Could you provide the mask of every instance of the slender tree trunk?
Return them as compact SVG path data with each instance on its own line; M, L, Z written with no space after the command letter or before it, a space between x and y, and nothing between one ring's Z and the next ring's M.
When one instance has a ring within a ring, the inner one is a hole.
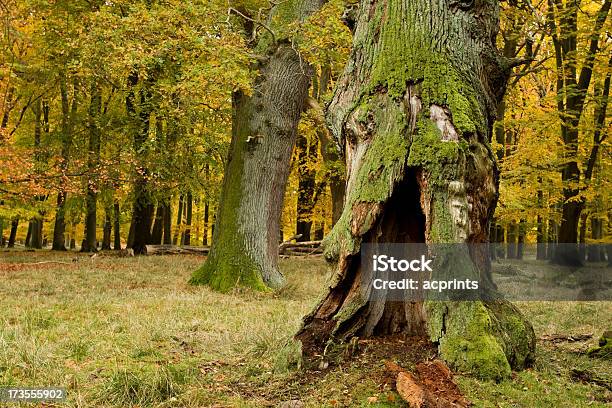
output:
M506 244L507 248L507 255L508 259L517 259L517 245L518 231L518 227L517 223L513 220L508 227L507 240Z
M59 168L63 175L67 172L71 145L72 145L72 123L76 115L77 109L77 97L76 93L77 87L76 82L74 88L72 106L69 106L68 94L66 84L66 78L64 74L60 81L60 88L62 115L61 124L62 131L61 136L62 144ZM65 251L65 231L66 227L65 214L65 209L67 194L64 179L61 179L57 195L56 208L52 246L52 250L56 250Z
M151 239L150 244L159 245L162 243L163 227L163 223L165 215L165 206L162 202L158 203L153 225L153 228L151 234Z
M298 183L296 234L301 235L297 240L300 241L311 241L311 232L313 221L313 212L315 204L315 183L316 172L314 168L317 159L316 152L316 145L310 146L307 138L302 135L297 136L296 148L298 155L298 174L299 178Z
M153 211L148 183L149 170L144 163L139 163L136 173L133 189L134 198L132 210L133 238L131 245L135 255L146 254L146 245L150 240L151 226ZM139 113L136 109L135 96L135 88L139 81L138 73L134 71L128 76L128 83L130 90L126 98L126 106L128 115L136 126L133 138L133 147L135 152L141 152L144 148L149 135L150 120L152 109L152 95L150 89L154 80L154 73L150 73L150 76L141 85L140 94Z
M115 198L113 206L113 223L114 237L113 250L121 250L120 225L120 206L119 201Z
M537 221L537 239L536 259L541 260L546 259L546 225L543 216L538 212ZM544 208L543 203L543 191L539 189L537 193L538 201L538 210L542 212ZM539 183L541 183L541 179L539 179Z
M557 238L558 224L553 219L549 220L548 234L547 257L546 259L552 260L554 256L556 249Z
M103 228L102 250L111 250L112 223L112 206L105 206L105 218Z
M579 257L580 261L584 261L586 258L586 250L587 252L586 244L587 226L588 216L587 212L583 211L580 216L579 239Z
M328 110L328 120L336 137L344 148L348 177L344 212L324 242L325 259L329 260L334 271L327 295L304 320L304 325L296 336L307 358L332 359L337 343L348 342L354 337L373 337L391 335L426 335L437 345L440 354L454 369L481 377L498 379L510 377L512 369L520 369L532 363L535 349L535 337L531 326L514 306L504 301L429 302L425 304L407 299L403 302L381 299L371 300L363 283L371 281L358 260L362 245L368 243L485 243L488 239L488 226L496 204L498 183L494 154L489 148L496 106L503 96L509 73L506 64L498 54L494 41L497 30L498 2L491 0L477 2L412 0L362 0L353 43L353 51ZM485 286L492 289L489 258L486 251L447 261L471 264Z
M7 245L8 248L13 248L15 244L16 236L19 222L19 218L17 217L11 221L11 227L9 235L9 239Z
M97 224L97 216L98 174L98 168L100 156L101 141L100 136L99 119L102 105L99 85L95 80L91 87L91 100L89 108L89 135L88 158L88 170L86 202L85 235L81 249L81 252L97 252L97 240L96 236Z
M169 198L164 204L163 219L163 244L168 245L172 243L172 232L171 227L172 207Z
M25 240L25 247L31 247L31 240L33 228L33 221L31 221L28 223L28 227Z
M566 160L561 172L563 187L562 217L558 233L558 243L573 244L573 246L565 245L563 251L555 251L553 261L560 264L577 265L582 264L578 246L578 232L579 222L584 203L579 196L580 191L579 186L581 175L578 163L579 141L579 126L592 76L595 56L599 49L599 39L611 6L611 0L605 0L597 12L594 26L588 37L589 44L582 67L578 73L578 14L580 10L580 2L555 2L549 1L549 24L552 34L557 72L557 107L561 122L561 134L564 145ZM558 35L558 30L563 35Z
M42 230L43 226L43 222L42 218L34 218L31 223L32 229L30 240L30 247L38 249L42 249L43 241L43 234Z
M179 236L182 236L183 215L184 201L184 197L181 193L179 196L178 209L176 227L175 233L173 239L173 244L176 245L178 244L178 240Z
M591 238L595 241L600 241L603 237L603 221L601 218L593 216L591 219ZM598 242L588 246L588 260L591 262L601 262L604 258L604 251L602 251L602 245Z
M204 218L203 235L202 245L206 246L208 245L208 241L209 211L209 204L207 200L204 205Z
M518 225L517 247L516 258L519 259L523 259L524 253L525 238L526 230L526 221L523 219L521 219Z
M193 202L193 197L190 191L187 195L186 210L186 227L184 232L182 241L182 245L191 245L191 226L192 222Z

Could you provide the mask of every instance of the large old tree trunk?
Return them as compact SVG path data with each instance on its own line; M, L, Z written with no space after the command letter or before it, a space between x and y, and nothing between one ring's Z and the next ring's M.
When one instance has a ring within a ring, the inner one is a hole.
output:
M232 136L228 163L225 170L223 187L210 255L205 264L192 276L191 283L206 284L219 291L226 291L238 284L263 290L267 287L280 287L285 281L278 267L278 249L281 211L286 184L289 174L291 152L296 139L297 126L308 96L311 73L311 69L288 40L276 40L266 37L259 45L268 44L265 49L267 58L259 62L257 79L251 97L240 91L234 93ZM290 1L279 3L276 15L285 23L300 20L320 7L320 0L310 0L303 2Z
M301 341L306 356L331 354L335 344L346 342L355 336L368 337L396 334L426 335L438 346L440 355L455 369L485 378L509 377L512 368L520 369L532 362L535 345L533 328L511 304L499 301L425 302L379 300L371 301L361 286L365 281L359 255L364 243L478 243L487 241L490 220L497 200L498 181L494 155L489 147L496 107L503 96L510 66L498 55L494 41L498 26L498 1L362 0L353 43L353 52L328 110L328 120L335 135L344 147L348 174L346 205L340 219L324 243L325 256L334 271L327 294L313 311L305 317L303 327L295 337ZM473 265L483 283L491 280L487 253L463 260Z

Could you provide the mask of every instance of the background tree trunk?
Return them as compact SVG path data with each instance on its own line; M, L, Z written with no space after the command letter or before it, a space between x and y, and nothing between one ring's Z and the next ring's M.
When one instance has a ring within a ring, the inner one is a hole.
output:
M105 218L103 228L102 250L111 250L112 221L112 206L105 206Z
M169 197L165 203L164 201L163 208L164 208L163 213L163 244L170 245L172 242L171 219L172 215L172 209Z
M427 302L379 300L372 301L361 283L371 281L360 266L359 255L363 243L483 243L488 241L489 223L497 201L498 179L494 156L489 147L496 108L504 93L510 66L498 54L494 41L498 19L498 2L493 0L433 2L425 0L362 0L353 43L353 51L328 110L328 120L335 135L344 147L347 166L347 193L343 214L324 242L325 256L335 270L326 296L304 320L303 327L296 336L308 358L319 354L331 359L336 344L360 337L392 335L426 335L437 345L440 354L454 369L484 378L507 378L513 369L524 368L533 361L535 345L533 329L516 308L507 302ZM490 276L488 249L484 254L464 255L452 261L468 263L488 289L494 289Z
M159 245L162 243L163 229L163 223L165 215L165 208L163 204L159 201L156 211L154 219L153 228L151 234L151 239L150 244Z
M193 197L191 192L187 193L186 210L186 227L182 237L181 245L191 245L191 228L193 208Z
M97 200L98 192L97 177L98 179L97 171L99 163L101 146L99 122L102 105L100 89L98 83L94 82L91 87L91 100L89 108L89 135L88 158L88 168L86 202L85 235L81 249L81 252L97 252L97 239L96 235L97 225Z
M242 91L235 92L233 98L233 109L232 139L229 157L225 171L221 197L210 255L204 265L194 273L191 282L197 284L209 284L214 290L227 291L238 284L263 290L267 287L280 287L285 281L278 267L278 249L281 211L286 184L289 175L291 154L296 138L297 126L302 112L306 106L312 70L288 40L267 41L267 60L260 62L252 96L245 95ZM320 0L310 0L302 3L290 2L279 3L272 12L285 24L301 20L315 11L321 6Z
M13 248L15 244L16 236L17 231L19 222L19 218L14 218L11 222L11 227L9 235L9 237L7 245L8 248Z
M205 201L204 208L204 214L203 235L202 245L207 246L208 244L208 233L209 227L208 229L209 223L209 205L208 201Z
M62 142L60 168L61 172L65 173L68 167L68 163L72 141L72 123L77 112L77 100L76 96L77 84L75 83L71 108L69 105L68 94L66 86L66 78L64 74L60 81L60 89L62 113L61 126L62 133L61 138ZM65 209L67 194L63 179L60 183L59 190L57 195L55 221L53 235L52 250L56 250L65 251L65 230L66 226L65 215Z
M177 217L176 228L173 239L173 245L177 245L178 243L179 236L181 236L182 232L183 219L184 199L184 195L180 193L179 197Z
M132 241L130 246L134 251L134 255L146 254L146 245L150 240L151 226L154 208L151 199L148 183L149 170L144 163L139 163L135 178L133 189L134 198L132 210ZM135 124L135 132L133 138L134 151L141 152L149 136L150 121L152 109L152 99L151 86L154 80L155 72L150 72L146 80L141 84L140 95L139 112L136 111L135 94L135 87L139 80L137 72L133 72L128 78L128 83L130 90L126 99L126 105L129 116Z
M311 231L313 223L313 212L315 204L315 197L316 171L314 167L317 159L316 150L316 146L310 146L307 138L300 134L297 138L296 147L298 158L298 173L299 177L298 184L297 213L296 230L296 235L301 235L296 241L311 241Z

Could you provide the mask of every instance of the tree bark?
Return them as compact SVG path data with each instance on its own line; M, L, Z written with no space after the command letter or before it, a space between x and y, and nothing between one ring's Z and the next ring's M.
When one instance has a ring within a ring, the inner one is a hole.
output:
M605 260L603 246L598 243L596 244L592 244L588 246L588 260L591 262L600 262ZM596 241L603 239L603 221L601 218L593 216L591 219L591 238Z
M119 202L116 198L113 204L113 225L114 235L113 250L121 250L120 225L120 206Z
M25 243L25 247L31 247L31 239L33 227L33 224L31 220L28 224L28 228L26 234Z
M163 229L163 223L165 215L165 207L163 203L159 202L157 206L156 212L154 220L153 227L151 234L151 240L148 244L159 245L162 243Z
M563 192L562 216L558 234L558 243L577 244L579 221L584 205L581 196L579 198L581 173L578 164L579 140L579 126L592 76L594 64L601 32L607 18L612 1L605 0L597 13L594 26L588 38L588 47L580 72L578 72L578 15L580 8L579 2L554 2L549 0L549 20L555 52L557 73L557 107L561 122L561 134L565 149L566 163L562 168L561 174L564 185ZM564 250L554 252L553 261L559 264L578 265L582 264L578 246L564 245Z
M177 245L178 243L178 239L182 234L183 217L184 201L184 195L180 193L179 197L177 217L176 228L173 239L172 243L173 245Z
M164 208L163 213L163 244L167 245L172 244L172 236L171 225L172 209L169 197L168 200L163 204Z
M99 120L102 106L101 95L98 82L94 81L91 86L91 98L88 115L89 136L88 147L88 168L86 201L85 235L81 249L81 252L97 252L97 240L96 236L97 224L97 203L98 187L97 180L98 176L97 171L99 163L101 143L100 136Z
M11 227L9 235L9 239L7 244L7 248L13 248L15 244L16 236L17 231L19 222L19 218L15 217L11 222Z
M278 267L278 251L280 220L284 194L289 172L291 153L296 139L297 126L306 104L312 69L298 53L289 39L274 39L268 36L260 44L266 44L266 61L260 61L252 95L238 91L233 94L233 110L232 139L229 156L225 170L222 191L210 255L204 265L192 275L191 284L207 284L213 289L225 292L238 284L265 291L266 287L279 287L284 284L284 278ZM302 20L321 6L321 0L310 0L303 2L290 1L277 4L272 12L278 17L271 19L284 24Z
M103 226L102 250L111 250L112 221L112 207L106 205L105 210L105 218Z
M60 80L60 89L62 116L61 123L61 138L62 144L59 167L62 174L66 173L68 168L68 164L72 142L72 124L77 112L77 99L76 97L77 85L75 80L72 104L69 104L65 73ZM52 250L66 251L65 241L66 243L65 234L66 225L65 214L65 208L67 196L65 181L62 179L59 186L56 203L56 210L53 235Z
M313 223L313 212L315 204L315 196L316 172L314 168L317 159L316 152L317 145L311 146L307 138L303 135L298 135L296 144L296 148L298 156L298 174L299 178L298 183L297 213L296 230L296 235L300 235L297 241L311 241L311 231Z
M438 347L440 355L454 369L484 378L508 378L512 369L521 369L533 362L535 345L533 329L516 308L506 301L431 302L371 300L361 283L370 281L360 266L359 255L363 243L483 243L488 241L489 223L495 207L498 193L498 173L493 152L489 148L496 108L504 93L509 73L508 63L499 56L494 41L498 26L498 2L493 0L433 2L425 0L362 0L353 43L353 51L328 109L328 122L344 149L347 166L347 193L343 213L324 243L326 259L334 270L327 295L304 320L303 328L296 335L307 358L319 355L331 360L338 344L348 342L353 338L392 335L427 335ZM483 282L492 289L488 251L448 261L470 263Z
M186 227L183 236L182 241L182 245L191 245L191 229L193 209L193 196L191 192L187 193L186 212Z
M148 183L149 171L145 163L139 162L137 168L133 189L134 197L132 213L133 235L133 241L131 245L135 255L146 254L146 245L150 240L151 225L154 208L151 199ZM141 152L144 148L149 135L150 119L152 108L152 101L151 86L153 82L154 73L152 71L149 77L143 81L140 91L140 109L137 113L135 101L135 87L139 80L137 72L132 72L128 78L128 83L130 90L126 98L126 106L128 114L135 124L135 130L133 138L133 146L135 152Z
M207 200L206 199L204 206L204 214L203 237L202 244L205 246L209 245L208 244L208 233L209 227L208 229L209 223L209 204Z

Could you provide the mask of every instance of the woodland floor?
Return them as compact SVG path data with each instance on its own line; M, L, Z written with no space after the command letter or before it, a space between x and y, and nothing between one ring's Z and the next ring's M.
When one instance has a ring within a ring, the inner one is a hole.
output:
M384 361L392 357L408 370L417 361L432 355L433 351L422 344L413 347L395 340L381 346L362 342L362 353L340 365L318 372L297 371L286 363L298 353L288 340L300 325L301 317L310 310L325 282L325 267L320 259L284 259L281 264L290 284L280 292L264 294L241 290L226 296L186 284L191 273L205 258L191 255L120 258L101 255L94 258L74 253L27 252L17 251L0 252L0 386L65 386L68 390L68 401L54 406L83 407L252 407L277 406L284 401L300 400L308 407L405 407L385 377ZM538 339L538 359L533 369L515 374L511 380L500 383L483 382L459 375L456 379L469 400L482 407L602 407L611 402L612 362L587 357L584 352L596 343L603 331L612 329L612 302L518 302L519 307L533 323ZM585 341L550 341L552 334L572 335L593 334ZM598 377L600 385L573 379L572 370L581 370L581 378Z

